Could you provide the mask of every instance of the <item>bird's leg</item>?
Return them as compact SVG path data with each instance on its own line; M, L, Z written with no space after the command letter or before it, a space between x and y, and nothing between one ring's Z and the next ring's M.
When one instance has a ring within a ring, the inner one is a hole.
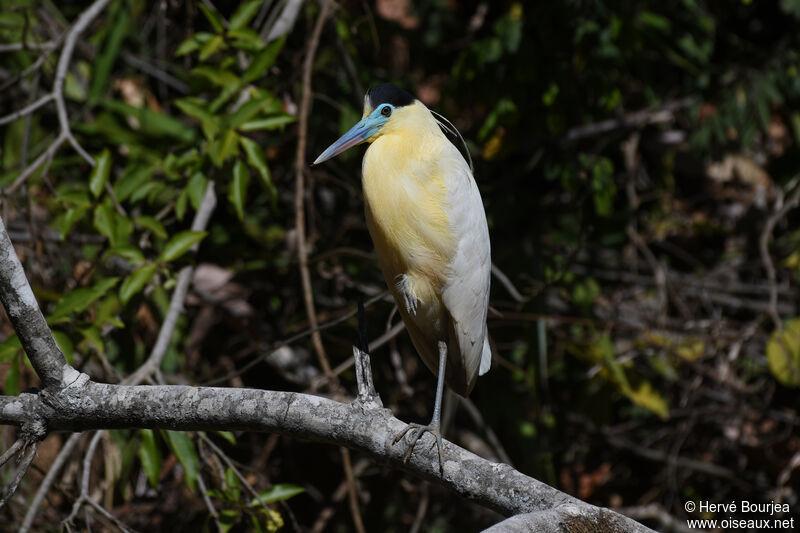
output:
M409 459L418 440L427 432L431 434L435 439L433 445L437 446L440 468L440 472L443 472L443 445L440 430L441 406L445 377L445 369L448 351L446 343L439 340L439 362L437 387L433 415L430 423L425 426L414 423L409 424L405 429L394 438L393 445L400 441L411 430L409 447L404 459L404 464Z
M395 277L395 286L398 292L399 291L403 298L404 306L407 312L416 315L418 300L411 288L409 279L406 274L401 274Z

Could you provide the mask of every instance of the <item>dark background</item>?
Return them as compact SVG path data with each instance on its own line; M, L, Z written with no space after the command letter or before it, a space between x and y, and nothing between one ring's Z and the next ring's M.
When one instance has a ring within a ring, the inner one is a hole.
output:
M365 88L391 80L452 120L467 140L489 220L493 261L508 283L493 278L489 327L498 355L470 398L476 409L458 407L445 437L492 459L508 458L517 469L593 504L624 509L659 530L677 528L658 518L715 517L683 510L686 501L786 502L798 516L800 333L797 310L800 255L797 204L800 127L800 1L720 1L410 2L342 0L331 9L312 64L312 96L305 161L309 162L359 118ZM89 165L67 145L22 187L2 197L2 212L46 315L67 295L117 276L121 283L149 265L158 265L139 290L123 298L118 284L91 300L84 292L55 325L75 364L101 380L113 381L136 368L153 345L176 271L189 262L217 266L206 289L196 283L161 371L164 382L241 386L334 393L316 379L317 356L307 335L270 357L279 342L310 327L301 291L295 228L295 164L303 66L320 6L305 2L284 43L272 43L274 59L248 80L246 70L266 47L259 34L280 7L264 3L244 26L253 32L230 33L239 4L124 1L108 6L83 35L74 53L65 90L75 139L93 156L111 158L108 181L125 211L105 225L100 214L116 206L109 194L88 191ZM335 320L385 289L363 221L359 147L320 167L304 168L307 254L319 323ZM259 434L239 434L235 443L210 434L259 491L275 484L296 484L306 491L275 507L292 529L290 513L304 531L318 522L325 531L352 531L340 454L334 447ZM105 506L137 530L216 528L198 491L187 488L184 469L167 437L154 435L160 467L154 488L143 479L141 435L135 431L112 431L94 468ZM363 518L368 531L469 531L488 526L501 517L433 486L353 454ZM403 333L373 353L376 384L385 404L403 421L428 421L436 383ZM85 2L11 2L0 8L0 43L54 40L89 4ZM52 142L59 124L52 106L1 127L0 185L5 187ZM24 76L42 52L21 50L0 54L0 115L18 110L51 88L58 51ZM193 435L201 471L214 503L235 529L252 529L251 515L263 519ZM215 180L220 202L196 259L159 260L168 239L187 228L208 178ZM38 383L10 339L0 348L0 382L8 395ZM331 367L347 361L358 330L353 317L321 333ZM44 530L66 517L77 491L73 468L40 514L37 526ZM249 118L274 121L246 131L229 121L245 95L264 104ZM384 332L392 306L385 298L367 307L368 334L373 341ZM33 471L16 500L2 511L6 524L18 521L42 474ZM238 137L252 138L264 151L268 175L246 156ZM47 440L36 463L45 472L63 436ZM355 391L354 374L346 369L340 376L342 391ZM2 429L3 449L13 441L11 429ZM159 226L137 217L157 217Z

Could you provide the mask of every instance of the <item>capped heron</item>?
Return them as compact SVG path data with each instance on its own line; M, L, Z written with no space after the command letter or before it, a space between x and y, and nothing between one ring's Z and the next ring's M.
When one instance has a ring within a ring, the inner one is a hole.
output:
M313 163L319 164L360 143L369 142L362 164L362 180L368 229L374 244L381 269L415 347L426 365L438 378L433 416L429 425L409 424L394 440L394 445L411 430L409 447L404 460L409 458L418 440L427 432L433 435L439 454L440 471L443 471L442 442L440 431L441 402L444 382L459 395L466 397L474 387L477 377L486 373L492 364L486 322L490 282L490 241L483 204L469 164L440 128L458 132L442 115L435 115L421 102L395 85L385 83L370 89L365 96L362 119L321 154Z

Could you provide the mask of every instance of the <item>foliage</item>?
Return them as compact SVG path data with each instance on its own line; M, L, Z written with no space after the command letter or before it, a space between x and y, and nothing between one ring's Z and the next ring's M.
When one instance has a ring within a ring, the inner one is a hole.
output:
M793 197L800 160L800 43L797 1L675 1L459 2L339 2L322 34L314 62L307 162L359 119L364 88L386 80L405 87L455 123L468 141L491 228L493 261L517 288L513 291L494 277L489 325L498 357L471 397L517 468L595 504L626 507L654 503L683 518L683 500L797 500L797 472L785 468L800 447L797 391L800 252L797 208L785 211L765 237L766 221ZM270 39L285 3L161 3L112 1L82 36L66 75L64 93L72 132L91 162L68 142L3 200L2 214L59 345L69 360L101 380L117 381L140 366L153 346L180 269L196 265L192 290L159 372L166 381L306 390L317 373L306 337L274 352L280 342L309 328L297 265L294 183L302 68L318 3L305 3L289 32ZM242 433L198 434L126 429L112 434L123 464L103 503L117 507L159 502L162 528L170 524L214 525L202 496L213 499L218 529L276 530L293 513L306 528L329 506L339 509L327 529L351 529L347 504L333 501L342 476L339 453L322 446ZM302 197L314 296L321 324L334 320L384 288L365 228L357 179L360 159L355 150L319 168L305 169L308 186ZM0 115L11 114L52 89L60 50L59 36L91 2L45 3L14 0L0 7L0 43L58 43L54 49L26 46L0 53ZM363 467L357 473L367 529L410 530L417 506L428 511L425 524L444 532L471 529L496 519L435 490L397 484L398 473ZM387 352L375 351L376 382L385 402L403 420L429 417L434 381L402 335ZM7 188L58 136L60 122L53 103L0 126L0 187ZM37 384L11 327L2 324L0 383L8 395ZM324 330L322 338L333 367L348 358L357 323L351 318ZM459 409L448 438L500 455L478 424ZM221 200L207 229L195 232L190 225L210 186ZM370 339L382 334L392 306L381 301L366 310ZM256 499L205 438L233 458L260 495ZM50 509L42 523L61 520L72 503ZM129 525L143 530L155 524L142 512ZM345 390L353 390L354 375L347 369L340 375ZM709 473L688 465L713 462Z

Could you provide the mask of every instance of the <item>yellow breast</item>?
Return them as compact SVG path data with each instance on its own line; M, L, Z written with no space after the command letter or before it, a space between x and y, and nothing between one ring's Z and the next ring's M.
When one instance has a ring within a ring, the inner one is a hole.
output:
M386 280L389 285L397 275L407 274L412 280L416 296L424 303L432 303L439 298L446 275L457 245L450 229L446 208L446 190L438 163L438 139L434 136L422 138L398 131L385 133L371 144L364 157L362 170L367 222Z

